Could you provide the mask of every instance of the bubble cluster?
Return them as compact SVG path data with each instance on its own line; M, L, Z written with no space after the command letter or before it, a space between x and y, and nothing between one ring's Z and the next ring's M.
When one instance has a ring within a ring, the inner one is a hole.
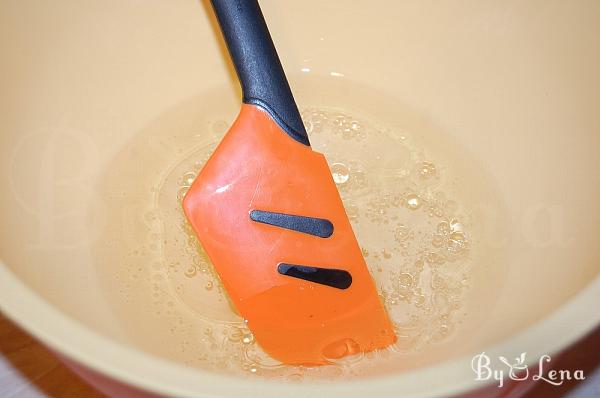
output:
M367 137L367 133L360 121L350 115L340 112L332 112L310 109L301 113L308 135L324 132L328 134L332 134L345 140L363 140Z
M380 128L358 118L319 109L303 112L309 122L319 126L319 133L311 137L314 148L328 156L332 170L336 164L348 165L348 180L339 187L346 209L352 209L350 219L362 248L363 254L376 281L381 296L395 326L400 342L389 350L397 352L411 352L429 344L447 339L455 329L461 315L459 311L467 290L465 282L470 264L469 253L471 242L459 212L463 210L455 200L448 197L444 189L450 182L444 178L444 169L411 142L407 134L396 134L392 129ZM344 140L337 140L335 129L348 124L347 120L355 120L364 133L359 137L348 137ZM339 122L343 116L347 122Z

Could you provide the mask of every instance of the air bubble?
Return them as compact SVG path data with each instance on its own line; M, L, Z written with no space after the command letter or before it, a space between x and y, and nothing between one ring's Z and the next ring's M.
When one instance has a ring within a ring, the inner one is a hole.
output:
M182 177L182 186L186 186L187 187L191 186L194 181L196 177L196 174L192 172L186 172Z
M434 164L430 162L422 162L419 172L420 172L420 176L425 179L431 178L431 177L435 176L436 172L436 168Z
M228 340L232 342L239 342L243 339L244 335L243 331L240 328L234 327L230 333L228 337Z
M463 230L463 226L458 220L454 219L449 224L451 231L456 232L462 232Z
M397 242L402 242L406 241L409 237L409 229L406 225L401 224L399 225L398 225L394 232L394 237Z
M416 295L414 298L414 302L417 307L421 307L424 306L426 300L424 295Z
M431 252L427 254L426 258L428 263L434 265L439 265L444 264L445 260L444 256L439 253L435 252Z
M241 340L243 344L248 345L254 342L254 338L253 334L248 332L243 335Z
M412 286L414 281L414 277L410 274L406 273L403 273L399 275L398 282L401 287L408 288Z
M443 221L438 224L437 229L438 233L442 234L443 235L449 234L451 230L449 222Z
M422 203L421 199L416 195L415 194L411 194L406 197L406 205L409 209L414 210L416 210L421 207Z
M343 184L347 182L350 176L349 171L347 166L342 163L333 163L331 167L331 171L333 179L336 184Z
M183 186L181 187L180 187L177 193L177 198L179 201L183 200L183 199L187 193L188 189L189 191L189 186Z
M197 273L197 269L196 268L192 266L185 271L184 275L189 278L190 278L194 277Z

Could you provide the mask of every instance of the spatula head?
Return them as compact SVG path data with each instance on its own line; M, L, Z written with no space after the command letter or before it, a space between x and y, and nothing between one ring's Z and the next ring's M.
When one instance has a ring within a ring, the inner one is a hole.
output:
M385 347L395 342L396 337L367 268L324 156L289 137L267 113L257 106L244 104L240 114L190 188L183 201L184 211L205 251L214 265L236 309L246 320L258 343L273 357L285 363L310 365L325 364L331 359Z

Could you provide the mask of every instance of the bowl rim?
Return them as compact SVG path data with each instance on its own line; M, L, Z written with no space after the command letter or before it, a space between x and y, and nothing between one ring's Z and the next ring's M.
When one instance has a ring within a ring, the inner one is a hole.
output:
M188 367L153 355L136 348L127 346L94 331L56 308L27 286L0 259L0 309L5 315L46 346L65 357L91 370L145 391L168 396L189 397L236 397L243 396L278 397L334 396L338 394L350 397L364 397L366 393L380 397L401 395L415 397L454 395L488 386L490 382L476 381L471 366L471 356L463 356L403 373L336 382L322 382L300 383L291 388L289 383L259 379L246 379ZM499 356L516 357L527 347L528 365L535 364L542 355L557 353L586 334L600 323L600 311L596 310L597 299L600 295L600 275L596 275L588 284L549 315L514 335L490 347L484 352L492 358Z

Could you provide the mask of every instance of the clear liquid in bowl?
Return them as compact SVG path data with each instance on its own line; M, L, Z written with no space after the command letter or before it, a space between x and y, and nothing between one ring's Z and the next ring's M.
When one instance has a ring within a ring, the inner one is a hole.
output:
M405 363L402 367L418 366L434 358L428 352L443 356L460 339L464 321L473 322L478 315L469 313L469 303L473 301L473 272L492 251L485 250L486 238L478 205L489 189L479 187L487 181L475 181L457 165L468 161L468 157L427 143L422 132L401 128L393 113L374 118L361 114L361 103L336 106L318 104L303 109L302 114L314 150L324 153L383 303L396 328L398 343L388 349L333 361L331 365L313 368L284 365L269 357L256 342L251 332L231 304L218 276L184 217L181 206L183 196L235 117L230 110L202 110L206 100L219 104L215 98L198 98L152 126L120 154L111 165L99 189L104 195L111 214L105 239L100 239L95 249L99 259L99 274L107 287L107 296L134 344L150 352L196 367L235 374L294 380L341 377L365 374L383 364ZM491 300L488 292L476 301Z

